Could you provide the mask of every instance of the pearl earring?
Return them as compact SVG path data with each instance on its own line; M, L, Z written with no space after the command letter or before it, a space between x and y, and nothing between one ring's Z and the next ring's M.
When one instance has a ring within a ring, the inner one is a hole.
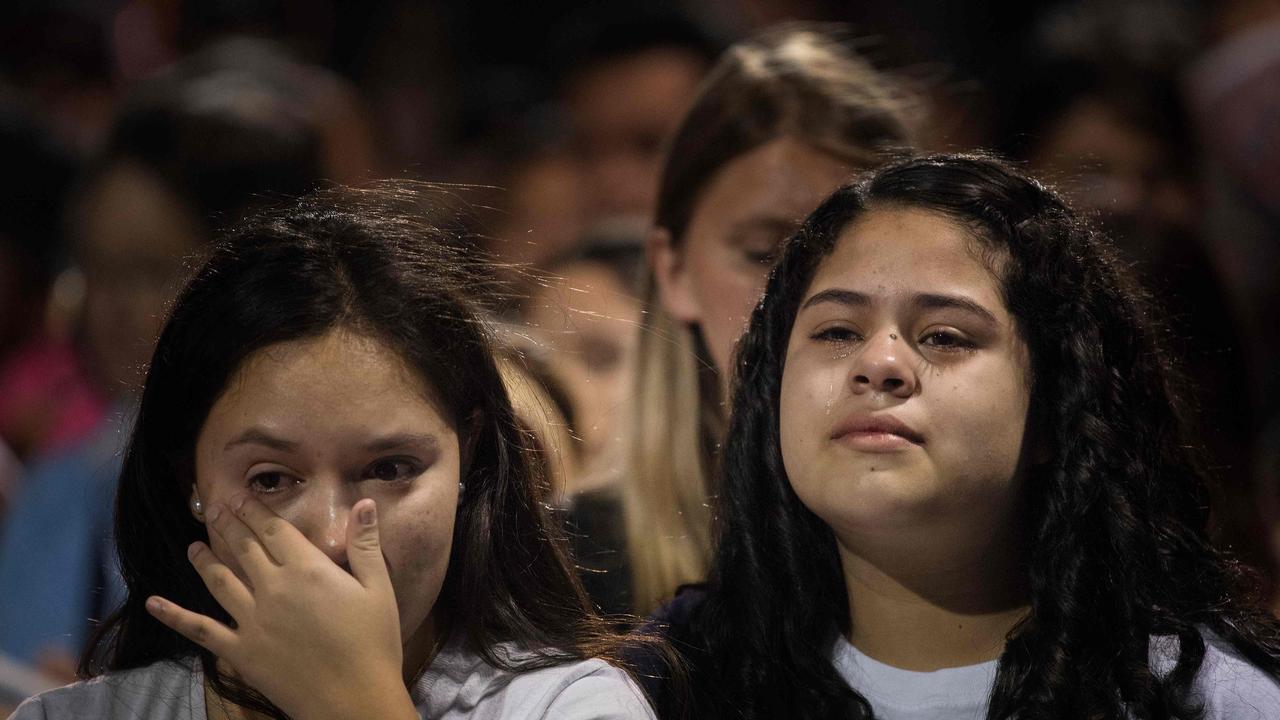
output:
M203 515L204 511L203 502L197 497L192 498L192 506L193 512L197 515Z

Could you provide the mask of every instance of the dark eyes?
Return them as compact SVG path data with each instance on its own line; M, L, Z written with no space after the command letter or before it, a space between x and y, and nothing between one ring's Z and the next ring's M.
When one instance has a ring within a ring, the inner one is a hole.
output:
M378 459L366 466L360 473L359 480L371 480L388 483L405 481L413 478L425 471L426 467L415 459L404 457L390 457ZM285 491L302 482L299 478L282 471L267 471L252 475L248 481L250 489L259 494L267 495Z
M424 468L418 463L408 458L383 458L368 465L362 474L360 479L369 479L387 482L401 481L414 477L423 472Z
M298 479L283 472L275 471L257 473L248 480L250 489L260 494L270 494L280 492L298 483Z
M917 342L918 346L945 351L968 349L975 347L973 342L956 332L941 330L936 330L923 334ZM845 326L833 326L821 330L811 335L812 339L822 342L840 344L860 341L862 337L855 329Z
M816 340L835 343L842 343L856 341L861 337L858 333L850 328L841 326L833 326L814 333L811 337Z
M942 350L946 350L969 349L975 347L974 343L960 335L955 333L943 331L936 331L927 334L920 340L920 344Z

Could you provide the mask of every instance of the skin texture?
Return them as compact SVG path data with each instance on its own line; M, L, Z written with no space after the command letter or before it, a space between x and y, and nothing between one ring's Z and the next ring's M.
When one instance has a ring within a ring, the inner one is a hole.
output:
M745 328L748 316L761 295L778 246L799 224L801 220L853 171L848 165L785 136L761 146L727 163L706 186L693 212L681 246L675 246L669 234L659 228L649 245L662 305L676 320L699 327L726 390L729 378L727 370L733 348Z
M456 429L435 409L430 390L393 351L368 338L340 328L319 338L273 345L251 356L213 407L196 443L196 493L206 510L199 517L210 527L210 547L195 543L191 559L218 600L236 619L240 629L205 628L196 639L229 663L235 672L295 717L356 717L377 706L394 715L413 710L404 686L428 663L444 630L435 605L448 566L462 459ZM179 609L161 602L159 618L190 637L200 617L183 617ZM357 518L376 504L377 526L363 526ZM274 670L290 666L287 679Z
M630 295L612 270L598 263L576 262L558 269L556 278L539 289L527 306L526 320L530 326L539 330L555 355L555 361L549 364L551 372L570 396L575 432L583 441L584 458L589 471L602 470L595 463L617 459L622 429L619 419L628 415L627 401L631 391L640 315L640 302Z
M940 215L909 209L873 210L845 231L809 287L790 336L781 388L780 437L784 464L793 489L805 505L835 530L850 596L852 643L886 663L919 670L969 664L998 656L1006 632L1024 611L1017 519L1029 402L1029 359L990 268L980 260L968 232ZM893 433L845 432L851 421L894 417L908 428L909 439ZM981 310L926 303L928 295L971 303Z
M96 369L109 393L118 394L136 389L157 337L166 306L179 287L184 261L202 246L204 235L196 217L184 202L151 173L128 161L106 169L82 202L74 224L77 258L85 276L84 321L85 338Z

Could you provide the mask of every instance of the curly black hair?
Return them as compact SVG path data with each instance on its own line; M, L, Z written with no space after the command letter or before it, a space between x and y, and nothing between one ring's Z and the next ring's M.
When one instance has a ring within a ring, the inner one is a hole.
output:
M871 209L900 207L939 213L971 231L982 251L1007 258L998 269L1001 294L1032 357L1031 425L1049 448L1026 494L1030 612L1007 634L987 718L1199 718L1192 685L1205 655L1204 631L1213 632L1266 674L1280 676L1280 631L1262 606L1259 583L1249 570L1209 545L1207 481L1180 419L1176 373L1162 347L1161 328L1149 300L1128 276L1105 240L1053 192L998 159L972 155L937 155L893 163L830 195L789 241L737 351L731 424L721 467L722 494L718 499L719 543L704 602L672 637L688 650L697 717L871 718L871 705L839 677L829 658L832 643L849 630L848 599L832 529L801 503L789 484L780 448L779 419L780 388L789 334L809 283L845 228ZM1176 663L1169 673L1154 672L1148 654L1153 634L1178 638Z

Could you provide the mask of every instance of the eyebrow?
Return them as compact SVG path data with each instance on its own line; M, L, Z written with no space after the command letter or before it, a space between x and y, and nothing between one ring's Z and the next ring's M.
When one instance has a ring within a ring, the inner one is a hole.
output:
M911 304L919 309L957 309L974 315L988 323L998 325L998 321L992 313L980 304L962 296L931 293L920 293L912 296ZM837 288L832 288L815 294L803 303L800 309L802 311L812 306L823 303L832 303L854 307L870 306L873 300L867 294L855 291Z
M259 445L283 452L295 452L300 448L300 443L273 436L261 428L253 427L241 433L229 441L224 447L224 452L237 446L249 444ZM434 449L439 442L434 434L400 433L377 438L365 444L365 451L377 452L418 445L424 445Z
M274 436L259 427L248 429L231 439L224 447L224 452L230 450L235 446L251 444L263 446L284 452L292 452L298 449L299 443Z
M800 222L776 216L761 215L747 218L737 221L730 226L729 237L740 241L743 234L751 232L762 232L777 236L776 240L780 242L785 239L800 227Z

